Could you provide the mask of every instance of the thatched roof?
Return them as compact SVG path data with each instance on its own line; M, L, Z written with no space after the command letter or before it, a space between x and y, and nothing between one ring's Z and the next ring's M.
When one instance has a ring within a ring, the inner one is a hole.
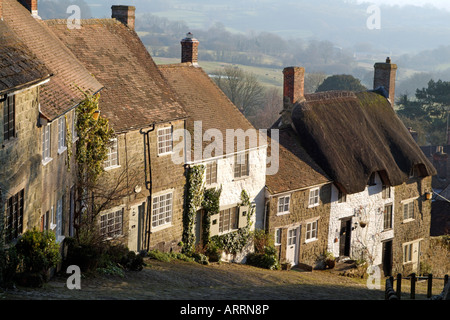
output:
M292 120L303 147L313 159L326 173L343 192L350 193L356 193L364 190L372 173L378 172L386 184L394 186L399 185L408 180L412 167L416 168L421 176L435 175L436 171L415 142L407 129L396 115L388 100L384 96L374 92L366 92L356 93L341 91L331 91L317 94L305 95L305 99L295 105L292 114Z

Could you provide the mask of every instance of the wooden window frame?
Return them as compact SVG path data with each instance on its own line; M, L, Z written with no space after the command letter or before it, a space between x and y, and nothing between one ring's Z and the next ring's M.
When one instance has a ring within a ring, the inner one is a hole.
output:
M9 95L11 96L7 96L3 104L3 128L4 132L3 139L4 141L8 141L16 137L16 127L15 129L16 121L16 106L15 95Z

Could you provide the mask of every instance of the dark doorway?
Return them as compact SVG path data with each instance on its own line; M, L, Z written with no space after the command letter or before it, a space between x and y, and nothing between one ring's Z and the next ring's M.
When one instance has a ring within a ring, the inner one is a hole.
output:
M349 219L342 219L341 222L339 250L339 256L344 256L349 257L350 255L350 249L351 229L351 218L347 218Z
M392 239L391 241L387 241L383 242L383 246L382 250L383 254L382 257L383 271L385 276L391 276L392 270L392 259L393 261L392 252Z
M145 202L138 207L138 226L137 245L137 251L139 252L144 249L143 244L144 246L143 239L144 224L145 208Z

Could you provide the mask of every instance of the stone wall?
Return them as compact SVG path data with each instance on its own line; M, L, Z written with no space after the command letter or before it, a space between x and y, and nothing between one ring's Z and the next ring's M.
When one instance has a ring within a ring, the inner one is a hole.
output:
M320 192L320 202L318 206L309 208L309 189L280 194L268 197L268 205L266 229L274 240L276 228L281 228L281 245L277 245L276 248L280 260L286 259L286 249L287 245L288 229L296 226L300 226L300 236L298 258L299 256L299 263L315 267L319 255L324 253L327 249L330 211L331 185L329 184L321 187ZM316 220L318 221L318 231L317 240L309 242L306 239L306 224ZM290 194L290 208L289 213L278 215L278 197Z
M4 104L0 103L0 180L1 196L3 201L0 201L3 204L0 211L4 212L4 204L7 199L24 189L24 203L23 232L37 225L40 215L40 200L42 192L41 179L41 155L40 142L37 125L36 127L39 114L39 87L35 87L15 93L15 123L16 137L5 141L3 139L3 112Z
M429 245L429 240L431 220L431 200L425 200L425 192L431 191L431 177L413 178L406 183L395 187L395 208L394 219L395 237L393 243L393 274L399 273L408 274L412 272L417 272L419 268L411 263L403 264L403 245L410 242L420 240L420 253L427 252ZM412 199L414 200L414 219L403 220L403 203ZM420 256L418 264L420 264L421 257Z

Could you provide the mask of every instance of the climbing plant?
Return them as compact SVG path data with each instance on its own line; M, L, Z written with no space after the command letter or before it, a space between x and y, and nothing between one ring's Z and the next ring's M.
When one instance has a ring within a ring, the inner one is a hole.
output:
M205 171L205 165L196 165L187 169L186 174L187 178L186 191L186 203L184 207L183 222L182 247L182 253L188 254L194 252L195 240L195 236L193 233L193 228L195 220L195 216L202 203L204 190L203 185L203 179Z
M205 189L202 203L202 207L204 211L202 223L202 235L203 245L205 246L208 244L210 236L210 227L211 223L210 219L212 215L219 213L220 209L220 197L222 188L217 189L215 188Z
M252 218L255 209L252 207L248 193L244 190L242 190L241 195L241 206L248 206L249 210L247 216L247 225L235 231L222 235L218 235L211 238L211 241L213 241L222 249L229 253L234 254L241 252L251 239L252 235L251 229L252 223Z

